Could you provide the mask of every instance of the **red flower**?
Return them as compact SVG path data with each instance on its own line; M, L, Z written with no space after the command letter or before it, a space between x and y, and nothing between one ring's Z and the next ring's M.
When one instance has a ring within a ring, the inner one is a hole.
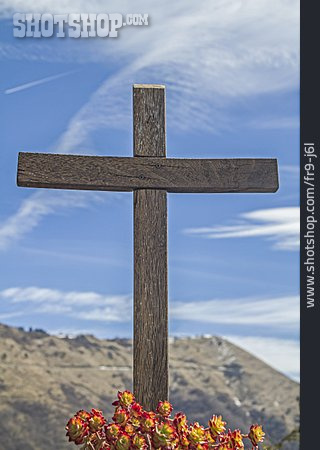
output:
M178 433L184 433L188 430L187 419L186 415L180 412L176 414L175 415L173 421L173 422L177 429Z
M134 417L139 417L143 413L143 409L141 405L139 403L135 402L131 404L130 415Z
M203 444L205 443L206 433L204 427L198 424L200 423L196 422L194 424L190 425L190 429L189 436L190 442L195 445L199 444Z
M153 418L151 413L144 412L141 416L141 422L140 426L142 431L145 432L149 432L154 429L155 425L155 419Z
M111 442L118 437L121 431L121 429L120 425L113 423L112 424L106 425L105 428L105 432L108 442Z
M125 425L129 419L129 414L126 409L121 408L117 408L115 412L113 418L112 416L113 421L122 426L126 426Z
M87 421L90 419L91 415L90 413L84 410L80 410L74 415L81 418L82 420Z
M213 415L208 423L209 427L205 428L196 422L188 426L186 414L178 413L171 420L172 405L167 401L158 402L157 413L150 411L144 411L141 405L135 401L134 395L129 391L118 392L118 400L114 402L116 406L113 418L114 423L107 424L101 411L92 408L90 413L84 410L79 410L76 415L69 420L66 429L69 440L77 445L82 445L83 450L95 449L104 450L205 450L213 449L220 450L244 450L243 438L250 440L254 448L258 450L258 444L263 441L265 434L259 424L252 425L248 434L243 435L239 429L225 431L225 423L220 416Z
M98 410L94 409L93 408L88 422L89 424L89 428L92 433L96 432L102 429L102 428L106 423L106 421L102 414L102 412Z
M66 434L69 438L69 442L73 442L77 445L82 444L84 440L84 439L88 434L88 426L86 422L79 417L75 416L69 420L67 425L66 428L67 432Z
M139 434L135 434L132 439L132 449L137 450L145 450L147 449L147 445L145 437Z
M263 442L265 434L262 429L262 426L255 424L250 427L250 431L248 435L249 438L251 442L254 446L257 446L259 442Z
M188 447L190 443L190 441L189 441L187 433L182 433L184 434L179 434L179 444L183 447L189 448Z
M131 436L134 435L135 431L135 430L134 426L130 423L127 423L124 428L124 430L127 434Z
M116 442L115 446L117 450L129 450L131 444L131 440L129 435L127 433L123 432L121 432L118 437Z
M166 418L170 416L171 413L173 408L170 402L166 401L162 402L161 400L158 404L157 409L158 414Z
M118 401L113 402L112 405L116 406L120 405L124 407L127 407L131 405L135 400L134 396L130 391L126 390L122 392L120 391L118 391Z
M228 436L230 437L230 441L232 444L234 449L244 449L243 438L243 437L240 430L238 429L232 432L229 429Z
M156 448L162 447L166 448L170 448L170 444L175 440L176 440L177 436L175 429L169 422L164 422L160 424L156 424L155 429L152 435L152 440L155 447Z
M214 437L220 434L225 431L225 428L226 422L223 421L221 415L219 416L213 415L208 424L212 436Z

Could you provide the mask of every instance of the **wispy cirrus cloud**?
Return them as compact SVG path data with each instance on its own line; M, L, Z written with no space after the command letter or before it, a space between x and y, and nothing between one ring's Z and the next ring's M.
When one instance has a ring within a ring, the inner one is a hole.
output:
M169 94L167 98L168 123L174 128L182 130L192 129L218 132L234 128L234 122L231 111L237 101L241 102L254 96L289 91L298 87L299 77L299 2L283 0L272 1L262 0L220 0L216 2L186 0L173 3L168 0L160 3L155 1L137 0L134 10L148 13L150 17L150 27L125 27L117 39L95 40L75 46L67 41L63 47L63 60L73 61L107 61L108 66L116 61L116 70L101 83L70 121L66 130L51 149L57 152L61 149L66 153L86 151L94 134L106 128L127 128L131 121L131 84L138 81L166 83ZM39 224L39 210L53 211L53 207L44 208L47 194L43 193L41 198L32 195L30 200L24 200L16 213L1 225L0 233L8 246L17 234L21 238ZM28 10L35 12L66 13L87 11L87 2L71 0L66 2L49 0L36 0L28 3ZM33 59L51 59L62 60L56 45L36 43L24 47L23 51ZM3 0L0 9L0 15L4 18L11 18L13 12L26 9L23 0ZM107 4L109 11L132 12L132 4L129 0L117 1L113 0ZM268 124L268 128L293 125L291 118L286 117ZM105 2L97 0L89 4L92 11L105 12ZM22 50L9 50L4 47L2 54L9 59L11 54L17 59ZM29 226L16 221L22 214ZM31 201L36 207L29 208ZM13 231L7 228L13 224Z
M61 291L61 290L33 286L29 287L14 287L5 289L0 292L0 298L5 301L14 310L10 314L19 312L20 316L27 314L59 314L63 313L76 319L92 320L110 322L123 322L129 320L131 313L131 297L123 295L105 295L94 292L70 291Z
M6 89L3 93L7 95L8 95L22 91L28 89L44 84L48 83L66 76L69 75L75 71L67 71L69 72L65 72L51 76L46 77L26 83L10 88Z
M195 321L215 324L253 326L280 327L291 329L295 329L299 322L299 296L289 296L287 297L271 298L217 299L189 302L173 302L171 309L171 316L177 320L182 320Z
M300 224L299 220L300 214L299 207L282 207L280 208L273 208L253 211L241 214L239 218L230 225L226 225L210 227L191 228L183 231L188 235L197 236L209 239L249 238L255 238L260 237L268 239L273 242L273 248L280 250L299 250L299 236Z
M191 301L171 301L170 310L171 318L175 320L228 325L233 324L247 326L280 327L293 330L299 322L299 296L287 296L287 297L263 298L215 299ZM57 308L62 307L64 312L70 313L76 318L81 318L98 321L127 321L132 305L132 295L106 295L94 292L70 291L63 291L55 289L33 286L31 287L13 287L0 291L0 298L7 301L10 305L22 311L25 304L30 312L30 307L36 313L52 311L51 307Z
M298 296L264 298L223 299L219 298L193 302L177 301L170 301L170 319L175 322L191 322L199 325L199 331L203 328L204 323L211 324L214 329L221 325L230 329L237 327L237 334L227 333L224 337L260 358L277 369L298 380L299 376L299 344L297 339L273 337L280 328L285 335L295 334L299 323L299 300ZM132 321L132 295L110 295L89 291L64 291L56 289L34 286L30 287L12 287L0 291L0 297L3 307L6 311L0 315L0 319L6 321L19 318L21 324L24 324L24 316L36 319L38 315L46 315L51 318L55 315L72 318L72 331L68 322L57 329L48 327L47 331L52 332L79 334L86 329L91 333L104 337L100 326L101 322L118 325ZM268 332L263 335L255 334L259 332L262 328ZM52 326L56 328L56 323L52 320Z
M44 217L51 214L55 214L60 211L65 211L71 208L82 208L87 207L89 196L92 200L101 201L101 197L98 198L98 194L92 193L83 194L71 192L60 192L48 193L38 192L33 194L23 201L17 211L6 219L0 226L0 250L4 250L12 243L22 238L27 233L34 229L41 221Z
M223 0L209 3L205 0L200 0L195 4L192 0L173 2L166 0L160 4L154 1L136 0L135 11L148 11L150 22L149 27L127 27L121 30L119 39L95 40L81 47L85 61L93 57L102 61L121 61L111 81L107 78L88 103L97 118L103 114L105 123L109 128L120 122L112 120L115 110L124 127L129 104L124 111L121 100L128 91L120 86L140 80L160 80L171 88L172 94L168 102L169 121L178 127L217 130L230 127L228 111L236 99L243 99L249 96L289 90L298 87L299 77L299 1L282 1L250 0L243 2L236 0ZM49 0L37 0L28 4L32 11L58 13L82 12L87 10L86 2L71 0L66 2ZM4 17L11 17L12 12L25 9L23 0L3 0L1 10ZM132 12L132 5L129 0L117 1L108 2L108 9L125 13ZM79 47L66 42L63 48L63 57L67 54L68 60L79 59ZM97 0L89 5L96 12L105 12L105 2ZM273 122L274 127L292 125L290 117L280 118ZM52 51L38 50L39 57L46 55L51 59L57 52L53 44ZM31 44L24 50L34 52ZM110 105L116 105L110 112Z

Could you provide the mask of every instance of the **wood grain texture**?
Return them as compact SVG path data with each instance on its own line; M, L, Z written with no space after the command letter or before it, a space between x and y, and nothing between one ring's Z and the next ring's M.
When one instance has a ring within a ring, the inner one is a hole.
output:
M18 163L18 186L66 189L133 191L135 189L159 189L171 192L201 193L246 192L275 192L278 188L278 176L277 161L273 159L180 159L166 158L157 156L151 157L141 157L142 147L142 141L137 142L139 157L108 157L31 153L20 153ZM163 133L153 136L153 146L150 151L155 155L156 149L163 149L163 142L157 147L155 136L163 140ZM146 148L149 152L150 139L144 136ZM144 127L141 117L135 133Z
M18 186L42 188L89 190L134 191L134 337L133 382L134 392L138 401L148 410L155 410L159 400L168 400L168 287L167 264L167 192L206 193L257 192L275 192L279 187L277 161L273 159L178 159L166 158L165 92L163 85L133 85L133 117L134 157L130 158L31 153L19 153L17 181Z
M149 189L134 190L134 338L133 381L134 391L138 401L148 410L155 410L159 401L168 399L169 395L168 350L168 287L167 264L167 195L165 191ZM151 156L165 159L166 151L165 110L165 92L163 88L137 87L133 86L134 134L134 156L139 156L138 160L143 162L145 158Z
M133 130L134 136L134 156L153 157L166 157L166 151L165 96L165 91L164 86L158 85L155 87L145 87L145 85L133 85L133 114L134 126Z

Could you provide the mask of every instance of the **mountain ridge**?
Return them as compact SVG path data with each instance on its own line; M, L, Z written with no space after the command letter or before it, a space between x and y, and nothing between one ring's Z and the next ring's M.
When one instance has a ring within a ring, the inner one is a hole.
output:
M130 339L119 339L105 340L96 338L92 335L80 335L73 338L53 336L41 330L28 331L0 324L0 412L5 421L0 421L1 442L6 450L18 450L23 446L24 450L59 449L72 449L64 435L64 427L68 418L78 410L95 408L102 409L107 418L111 418L113 409L110 404L115 398L118 390L132 389L132 343ZM170 398L175 412L183 410L191 422L196 420L205 425L212 414L221 414L232 429L238 427L245 433L253 422L262 424L266 432L266 442L276 443L299 426L299 384L237 346L221 337L170 338L169 353L170 373ZM283 447L291 450L299 448L295 442Z

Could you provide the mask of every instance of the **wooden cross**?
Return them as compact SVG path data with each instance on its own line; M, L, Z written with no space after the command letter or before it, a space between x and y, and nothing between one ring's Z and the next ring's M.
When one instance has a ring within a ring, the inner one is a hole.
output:
M42 188L113 191L133 191L134 207L134 334L133 357L133 390L138 401L147 409L155 409L159 400L168 399L168 294L167 271L167 192L200 193L222 193L275 192L278 188L277 159L178 159L166 158L165 89L163 85L142 85L133 85L133 131L134 157L110 157L31 153L19 153L17 186Z

